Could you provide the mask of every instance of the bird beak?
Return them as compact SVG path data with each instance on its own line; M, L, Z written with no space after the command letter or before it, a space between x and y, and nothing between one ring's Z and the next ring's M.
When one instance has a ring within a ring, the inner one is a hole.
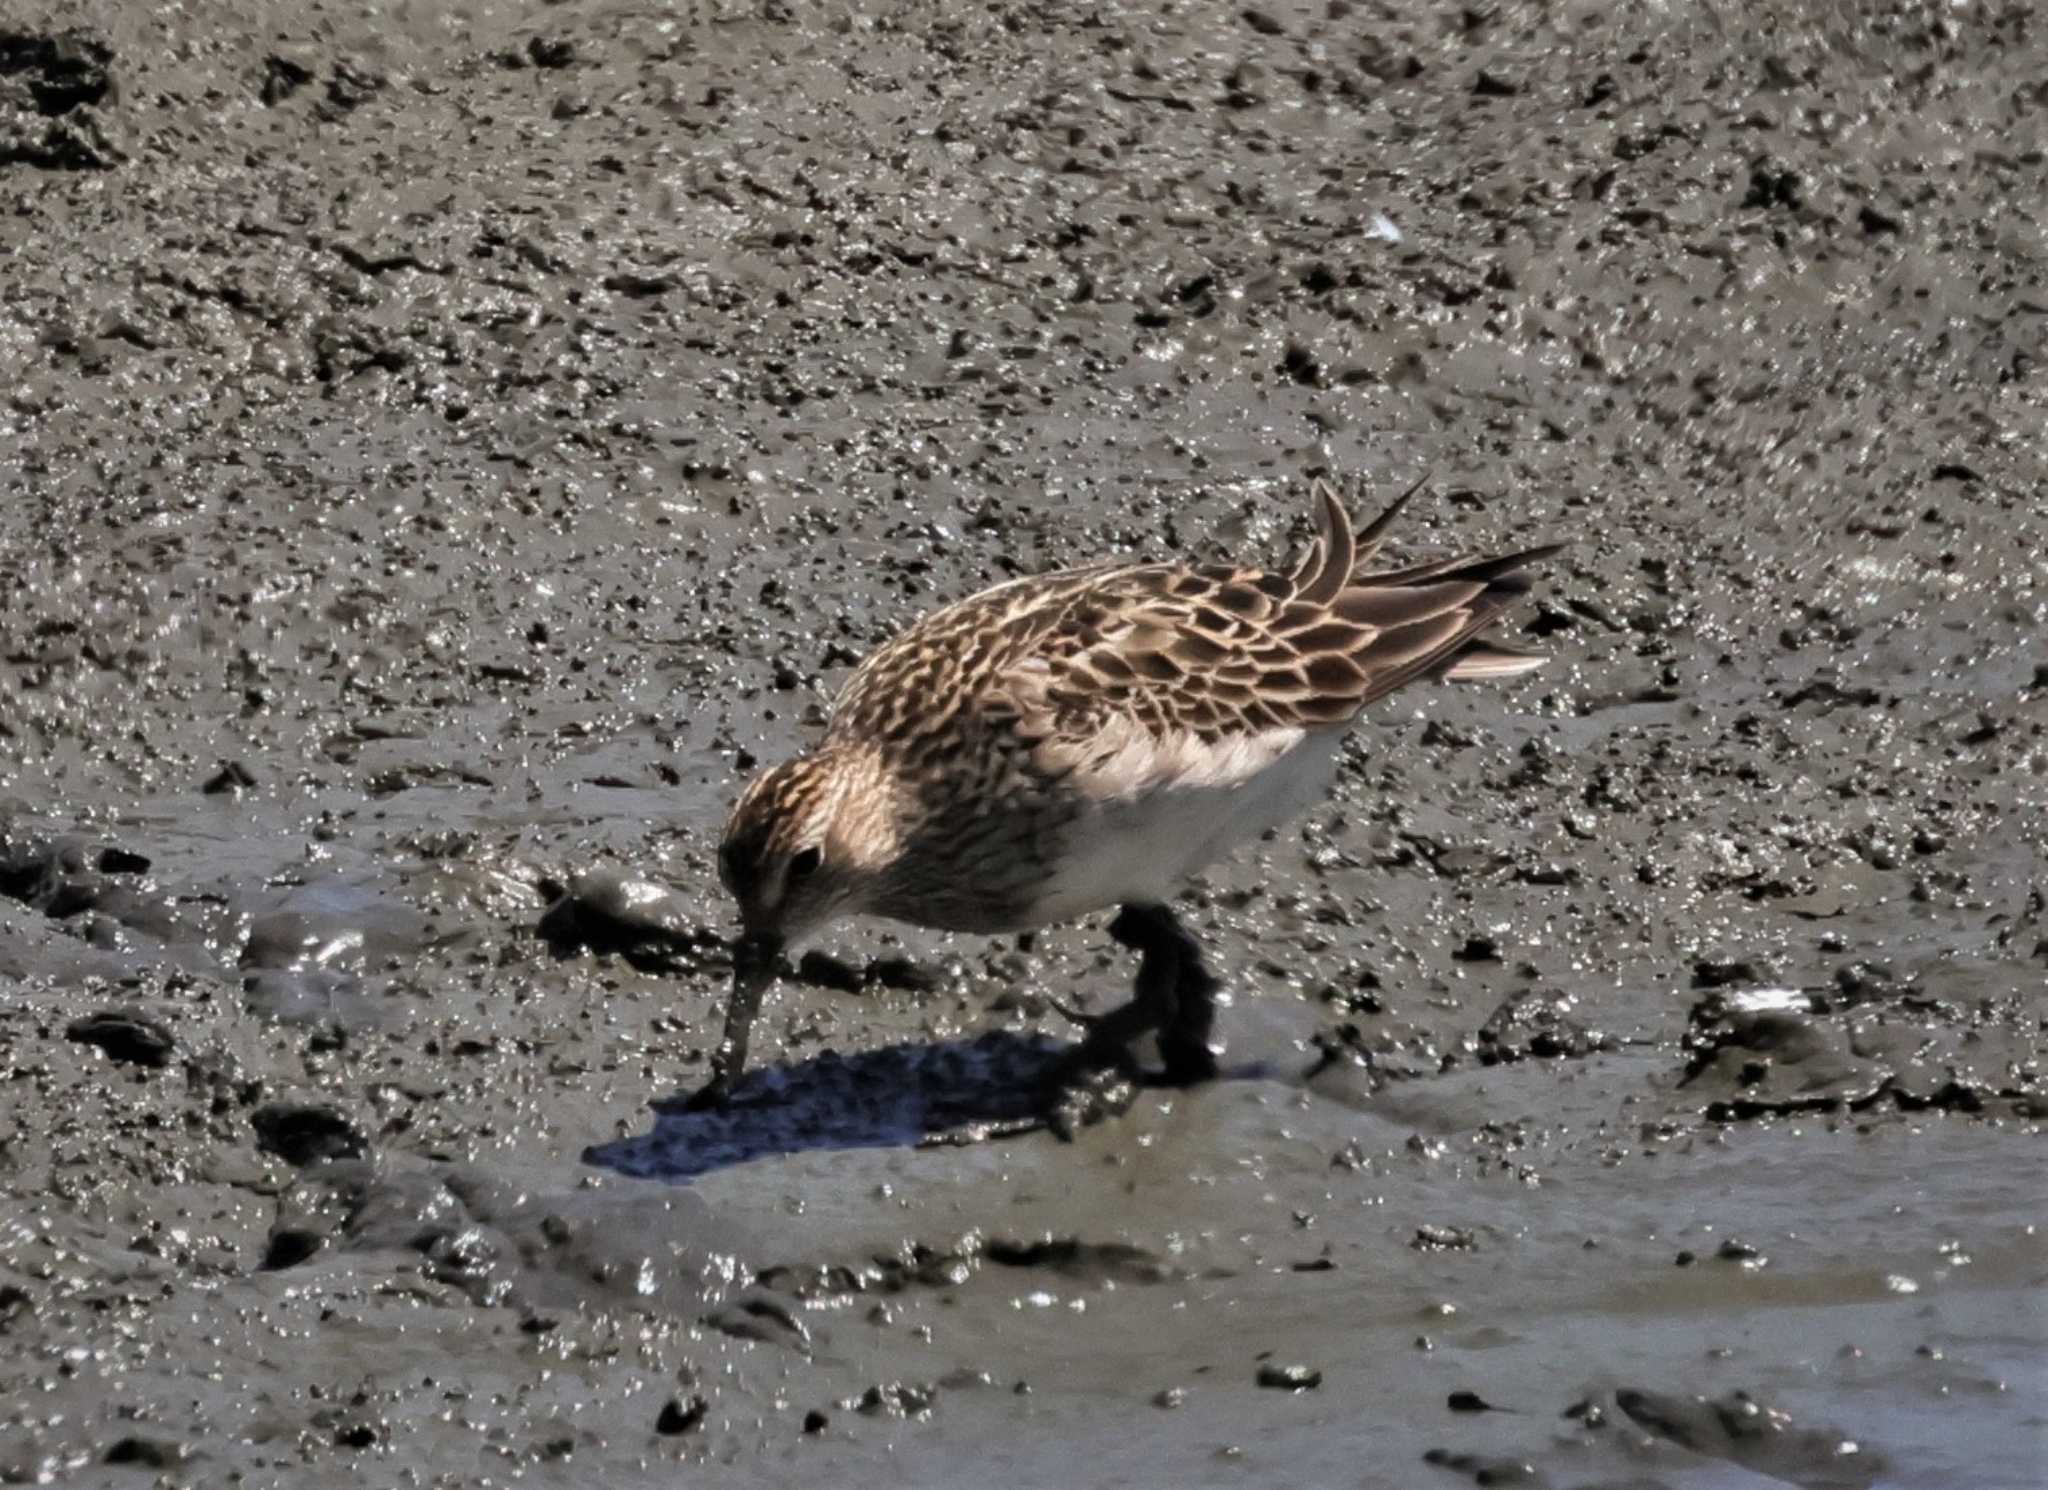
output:
M691 1105L701 1107L722 1103L745 1067L751 1030L766 990L773 981L783 949L782 937L766 932L743 935L733 946L733 985L727 1009L724 1035L713 1059L711 1080L693 1099Z

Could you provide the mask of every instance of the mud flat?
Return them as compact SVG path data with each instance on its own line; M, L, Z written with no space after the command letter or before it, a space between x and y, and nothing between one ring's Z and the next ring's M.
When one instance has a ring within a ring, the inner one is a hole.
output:
M0 1411L0 1482L124 1485L883 1483L923 1486L2032 1486L2048 1449L2041 1051L2048 961L2048 518L2042 37L2026 7L1263 7L50 4L0 0ZM1094 926L1014 944L869 931L835 939L775 996L746 1105L706 1117L665 1101L701 1080L726 978L712 839L741 774L806 739L850 662L921 608L999 578L1110 553L1281 555L1298 539L1302 473L1356 479L1362 507L1429 470L1440 494L1403 536L1409 551L1572 538L1520 626L1559 662L1515 687L1406 694L1361 728L1331 803L1208 877L1188 903L1232 981L1227 1078L1061 1141L1014 1127L1017 1091L1070 1033L1049 1000L1107 1004L1129 975Z

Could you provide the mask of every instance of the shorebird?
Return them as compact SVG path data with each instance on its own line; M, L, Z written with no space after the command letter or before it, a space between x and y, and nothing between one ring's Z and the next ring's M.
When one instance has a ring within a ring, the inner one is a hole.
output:
M1334 487L1314 483L1315 541L1292 573L1174 563L1109 563L1004 583L933 612L867 658L847 681L817 747L758 775L739 798L724 832L718 867L742 919L724 1036L693 1107L719 1104L745 1065L750 1030L786 945L844 917L868 914L946 931L1016 933L1114 908L1108 934L1141 957L1132 1000L1091 1020L1071 1062L1076 1071L1128 1066L1132 1041L1156 1031L1166 1081L1187 1084L1215 1075L1215 977L1169 904L1181 882L1240 843L1286 821L1323 796L1335 776L1341 741L1367 704L1420 677L1465 681L1514 678L1547 659L1485 640L1484 633L1530 585L1524 568L1562 545L1371 572L1366 568L1418 483L1357 534Z

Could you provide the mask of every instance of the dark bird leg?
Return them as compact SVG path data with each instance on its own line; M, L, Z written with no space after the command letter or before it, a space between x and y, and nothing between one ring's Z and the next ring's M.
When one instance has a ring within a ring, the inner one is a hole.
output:
M1047 1121L1054 1133L1070 1142L1086 1127L1124 1113L1136 1096L1142 1075L1130 1046L1144 1033L1161 1027L1168 1014L1178 975L1176 949L1151 937L1144 910L1125 907L1108 928L1117 941L1142 953L1133 996L1126 1004L1083 1020L1087 1033L1050 1074Z
M1062 1064L1054 1080L1049 1122L1055 1132L1070 1140L1081 1128L1125 1111L1134 1096L1139 1075L1130 1045L1147 1031L1158 1031L1167 1082L1182 1086L1215 1076L1216 1062L1208 1043L1218 982L1204 966L1198 948L1165 905L1126 905L1107 927L1115 941L1141 954L1131 1001L1085 1021L1088 1034Z
M1214 996L1220 984L1203 963L1200 949L1166 905L1132 905L1124 907L1107 928L1112 938L1141 955L1132 1001L1093 1020L1077 1057L1081 1063L1097 1067L1127 1061L1126 1047L1145 1032L1157 1030L1168 1082L1186 1084L1214 1077L1217 1063L1209 1044L1214 1020Z
M1175 1085L1190 1085L1215 1078L1218 1072L1217 1053L1212 1038L1216 1011L1215 996L1221 984L1203 962L1198 946L1189 938L1180 965L1173 1020L1160 1032L1159 1042L1167 1080Z
M1156 1028L1167 1081L1180 1086L1214 1078L1218 1069L1211 1041L1215 1015L1215 995L1221 985L1205 964L1199 946L1166 905L1125 907L1108 929L1117 940L1140 951L1144 959L1139 974L1139 999L1145 999L1148 975L1172 979L1171 986L1150 999L1158 1018L1151 1028Z
M1170 930L1172 917L1162 906L1124 907L1107 928L1113 939L1142 955L1131 1001L1091 1020L1087 1035L1077 1053L1077 1062L1092 1068L1130 1064L1128 1046L1146 1032L1163 1028L1173 1016L1180 973L1180 946L1168 935L1161 935L1161 916Z

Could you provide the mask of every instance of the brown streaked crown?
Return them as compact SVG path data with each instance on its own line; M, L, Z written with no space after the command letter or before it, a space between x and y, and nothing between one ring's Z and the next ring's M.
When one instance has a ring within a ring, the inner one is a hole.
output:
M886 814L892 797L883 767L874 752L843 743L831 743L761 773L744 791L728 820L719 851L720 877L739 903L746 930L790 937L838 914L857 911L868 896L876 867L887 859Z

